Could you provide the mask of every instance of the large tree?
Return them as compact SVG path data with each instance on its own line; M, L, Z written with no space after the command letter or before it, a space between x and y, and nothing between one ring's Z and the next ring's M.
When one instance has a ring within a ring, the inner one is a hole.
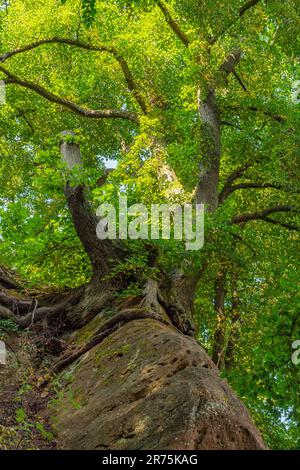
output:
M1 264L18 269L28 288L51 287L60 292L17 296L13 292L24 288L3 271L0 298L0 318L14 322L21 328L28 328L36 321L57 325L57 336L92 325L92 333L78 346L73 345L51 366L54 375L80 359L81 372L89 377L87 351L109 350L109 338L118 345L124 338L140 352L135 381L126 376L118 392L113 392L114 376L107 383L111 407L124 394L126 407L134 398L144 405L120 414L117 425L123 430L128 419L134 424L135 415L151 419L144 432L122 443L109 423L117 417L101 409L108 398L105 394L100 400L101 426L92 415L92 397L82 409L81 418L91 426L86 440L75 433L71 440L61 437L66 447L130 448L163 446L171 448L263 448L263 444L244 407L218 375L220 368L254 412L258 423L268 419L269 428L285 418L292 433L300 411L297 383L299 372L290 360L292 343L299 333L295 280L297 276L296 244L299 230L299 170L296 150L297 100L292 98L292 88L297 76L297 26L299 4L294 0L246 1L129 1L123 0L90 2L24 1L14 0L1 8L0 71L6 86L7 103L0 108L1 118ZM200 251L186 251L182 242L161 240L154 241L98 240L96 210L100 202L118 203L119 194L126 194L130 203L201 203L205 205L205 245ZM65 160L76 152L79 164L72 172L66 169ZM117 162L112 172L105 169L107 159ZM284 401L285 387L289 387L293 402ZM190 337L197 338L206 348L212 359ZM280 447L278 439L269 435L269 444ZM143 370L149 380L147 393L144 388ZM142 346L146 340L153 354L149 364L148 348ZM67 429L73 425L70 416L64 417ZM144 401L151 395L153 403L149 410ZM93 436L98 433L106 435L106 443ZM69 129L73 134L60 134Z

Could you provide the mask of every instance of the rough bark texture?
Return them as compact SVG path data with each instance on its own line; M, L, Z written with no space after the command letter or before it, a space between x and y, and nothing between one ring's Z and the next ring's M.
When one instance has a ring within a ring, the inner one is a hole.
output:
M214 90L210 90L205 100L203 102L199 96L198 101L199 114L201 119L201 129L202 133L201 152L203 156L204 162L201 166L198 185L196 195L197 202L205 204L208 210L212 211L216 209L218 205L218 191L219 169L220 161L221 141L220 120L219 111L216 103Z
M200 145L202 160L200 167L199 181L197 186L196 195L197 202L205 204L207 209L212 212L218 207L219 200L218 191L219 174L221 153L221 131L220 112L217 101L214 88L210 88L203 99L198 91L198 110L201 123L201 145ZM241 51L237 49L230 53L220 67L220 71L221 79L226 83L228 77L234 70L241 57Z

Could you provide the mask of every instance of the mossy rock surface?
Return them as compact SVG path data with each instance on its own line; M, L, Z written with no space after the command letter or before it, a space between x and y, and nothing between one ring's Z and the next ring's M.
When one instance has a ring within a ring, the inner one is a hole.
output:
M50 417L60 446L65 449L110 449L114 450L137 449L255 449L265 448L261 438L253 424L245 407L221 378L217 369L204 351L194 339L181 334L174 328L151 319L131 321L112 334L69 367L58 379L62 381L61 399L53 402L49 408Z

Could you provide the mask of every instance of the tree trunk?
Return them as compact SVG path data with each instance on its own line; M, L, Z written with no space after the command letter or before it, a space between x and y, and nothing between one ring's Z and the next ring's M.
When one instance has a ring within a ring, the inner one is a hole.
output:
M201 164L198 187L197 186L196 198L197 202L205 204L208 210L212 212L218 207L218 191L219 169L220 161L221 141L220 120L219 111L216 102L214 90L210 90L205 100L203 102L198 95L198 103L199 115L201 119L201 133L202 137L201 142L201 153L204 162Z

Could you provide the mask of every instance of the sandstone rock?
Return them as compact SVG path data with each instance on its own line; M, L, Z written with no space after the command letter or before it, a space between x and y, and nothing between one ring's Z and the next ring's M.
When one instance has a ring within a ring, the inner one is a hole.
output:
M219 375L218 369L195 340L179 333L175 328L166 326L154 320L148 319L130 322L118 330L84 356L61 375L60 381L64 381L64 396L50 407L51 419L57 434L58 444L65 449L94 449L129 450L144 449L148 450L163 449L197 450L206 449L265 449L264 444L245 407Z

